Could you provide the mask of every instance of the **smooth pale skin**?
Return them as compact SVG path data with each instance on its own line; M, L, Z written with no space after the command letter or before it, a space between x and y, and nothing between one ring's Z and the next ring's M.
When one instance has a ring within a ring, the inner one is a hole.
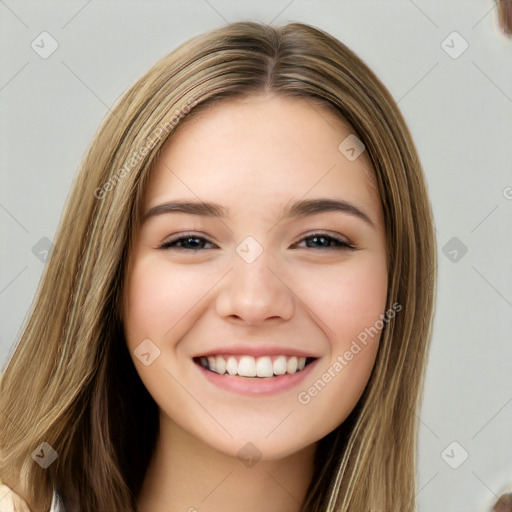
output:
M151 463L138 502L140 512L230 511L297 512L311 480L316 442L343 423L362 394L374 364L380 336L376 336L307 404L301 404L296 396L317 381L350 346L360 332L374 324L386 310L387 269L383 212L367 152L351 163L337 148L353 130L345 121L323 107L301 99L264 94L226 100L187 123L167 142L147 186L143 211L173 199L216 202L230 210L230 216L224 219L179 213L168 213L151 217L137 229L128 267L123 314L126 339L136 370L160 409L160 430L156 453ZM320 357L312 374L298 387L269 397L245 396L217 388L206 380L191 358L216 347L242 343L295 347ZM336 211L283 220L279 216L280 208L295 200L327 197L349 201L371 218L372 225L353 215ZM195 248L159 248L172 234L193 232L207 239ZM247 236L252 236L264 250L250 265L235 250ZM150 339L162 352L148 367L133 354L144 339ZM327 245L303 238L319 231L350 241L356 250ZM257 447L262 457L253 467L246 467L236 455L248 441Z

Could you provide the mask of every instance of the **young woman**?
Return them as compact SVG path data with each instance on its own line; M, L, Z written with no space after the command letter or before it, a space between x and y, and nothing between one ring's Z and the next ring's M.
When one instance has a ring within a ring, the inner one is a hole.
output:
M32 313L1 381L0 479L9 491L4 502L17 499L32 510L106 510L152 512L232 510L278 512L415 511L417 427L435 293L436 255L433 221L423 173L411 136L393 98L379 80L351 50L321 30L297 22L280 28L241 21L192 39L155 64L116 104L93 140L70 195Z

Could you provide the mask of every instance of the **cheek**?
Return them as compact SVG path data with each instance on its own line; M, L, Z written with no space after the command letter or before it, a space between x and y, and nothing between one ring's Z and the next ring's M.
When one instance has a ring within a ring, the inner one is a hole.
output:
M160 345L166 338L179 339L179 333L183 331L187 323L187 319L194 316L194 311L201 309L201 299L213 285L211 273L209 275L198 266L182 267L177 269L176 265L170 265L167 261L154 258L139 258L130 270L130 277L126 292L124 323L129 344L134 345L139 340L150 338Z
M335 330L345 341L347 337L354 338L360 333L374 325L386 308L387 286L387 276L385 268L372 267L374 268L357 269L351 276L341 280L339 284L339 292L341 308L333 308L331 312L334 322L338 318Z
M303 272L303 285L301 294L307 304L321 321L326 336L330 341L331 348L333 352L344 350L357 335L373 325L385 311L387 292L387 270L384 260L373 258L367 260L355 261L343 266L327 268L322 274Z
M343 422L353 409L361 396L371 374L378 348L382 327L382 317L385 313L387 292L387 271L384 259L373 258L366 261L360 260L341 269L330 269L321 277L326 286L314 286L311 277L303 293L307 290L311 308L318 316L329 344L329 356L320 361L318 367L301 389L297 397L298 401L310 417L316 418L311 424L311 436L317 428L326 434Z
M341 362L344 371L350 375L351 381L345 384L350 387L354 387L354 392L362 391L373 366L379 343L382 326L382 317L385 313L387 293L387 271L385 266L380 260L371 265L362 265L353 269L349 276L341 277L338 286L340 299L337 305L333 305L330 310L331 320L334 326L335 337L331 336L331 365L334 361Z

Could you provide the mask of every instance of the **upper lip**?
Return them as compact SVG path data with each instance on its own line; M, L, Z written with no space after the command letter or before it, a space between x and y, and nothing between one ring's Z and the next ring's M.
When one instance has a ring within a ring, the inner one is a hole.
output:
M277 356L281 355L311 358L317 358L318 356L307 351L289 347L272 345L273 346L255 345L242 345L238 344L234 345L214 348L197 354L193 357L203 357L222 355L247 355L255 357L270 356Z

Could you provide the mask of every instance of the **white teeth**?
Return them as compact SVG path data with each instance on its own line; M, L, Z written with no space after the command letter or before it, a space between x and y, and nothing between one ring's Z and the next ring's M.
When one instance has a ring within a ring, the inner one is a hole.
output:
M286 371L288 374L292 374L296 373L298 365L298 361L296 357L291 357L287 362L286 369Z
M215 356L201 357L200 362L202 366L212 371L222 375L226 373L232 376L238 375L243 377L254 378L254 377L265 378L287 374L294 374L303 369L306 365L306 358L293 356L290 357L282 355L278 356L273 359L269 356L256 357L245 355L240 357L230 356L226 357L222 356Z
M246 377L256 377L256 362L254 358L250 356L242 356L238 364L238 375Z
M273 366L271 358L267 356L263 357L257 358L256 365L256 372L258 377L273 377Z
M226 363L225 359L220 356L219 355L216 359L216 367L215 371L221 374L224 374L226 370Z
M282 375L286 373L286 369L287 365L286 362L286 358L283 356L279 356L274 360L273 365L273 373L276 375Z
M237 361L235 357L231 356L228 360L226 364L226 369L230 376L231 375L236 375L238 372L238 365Z

